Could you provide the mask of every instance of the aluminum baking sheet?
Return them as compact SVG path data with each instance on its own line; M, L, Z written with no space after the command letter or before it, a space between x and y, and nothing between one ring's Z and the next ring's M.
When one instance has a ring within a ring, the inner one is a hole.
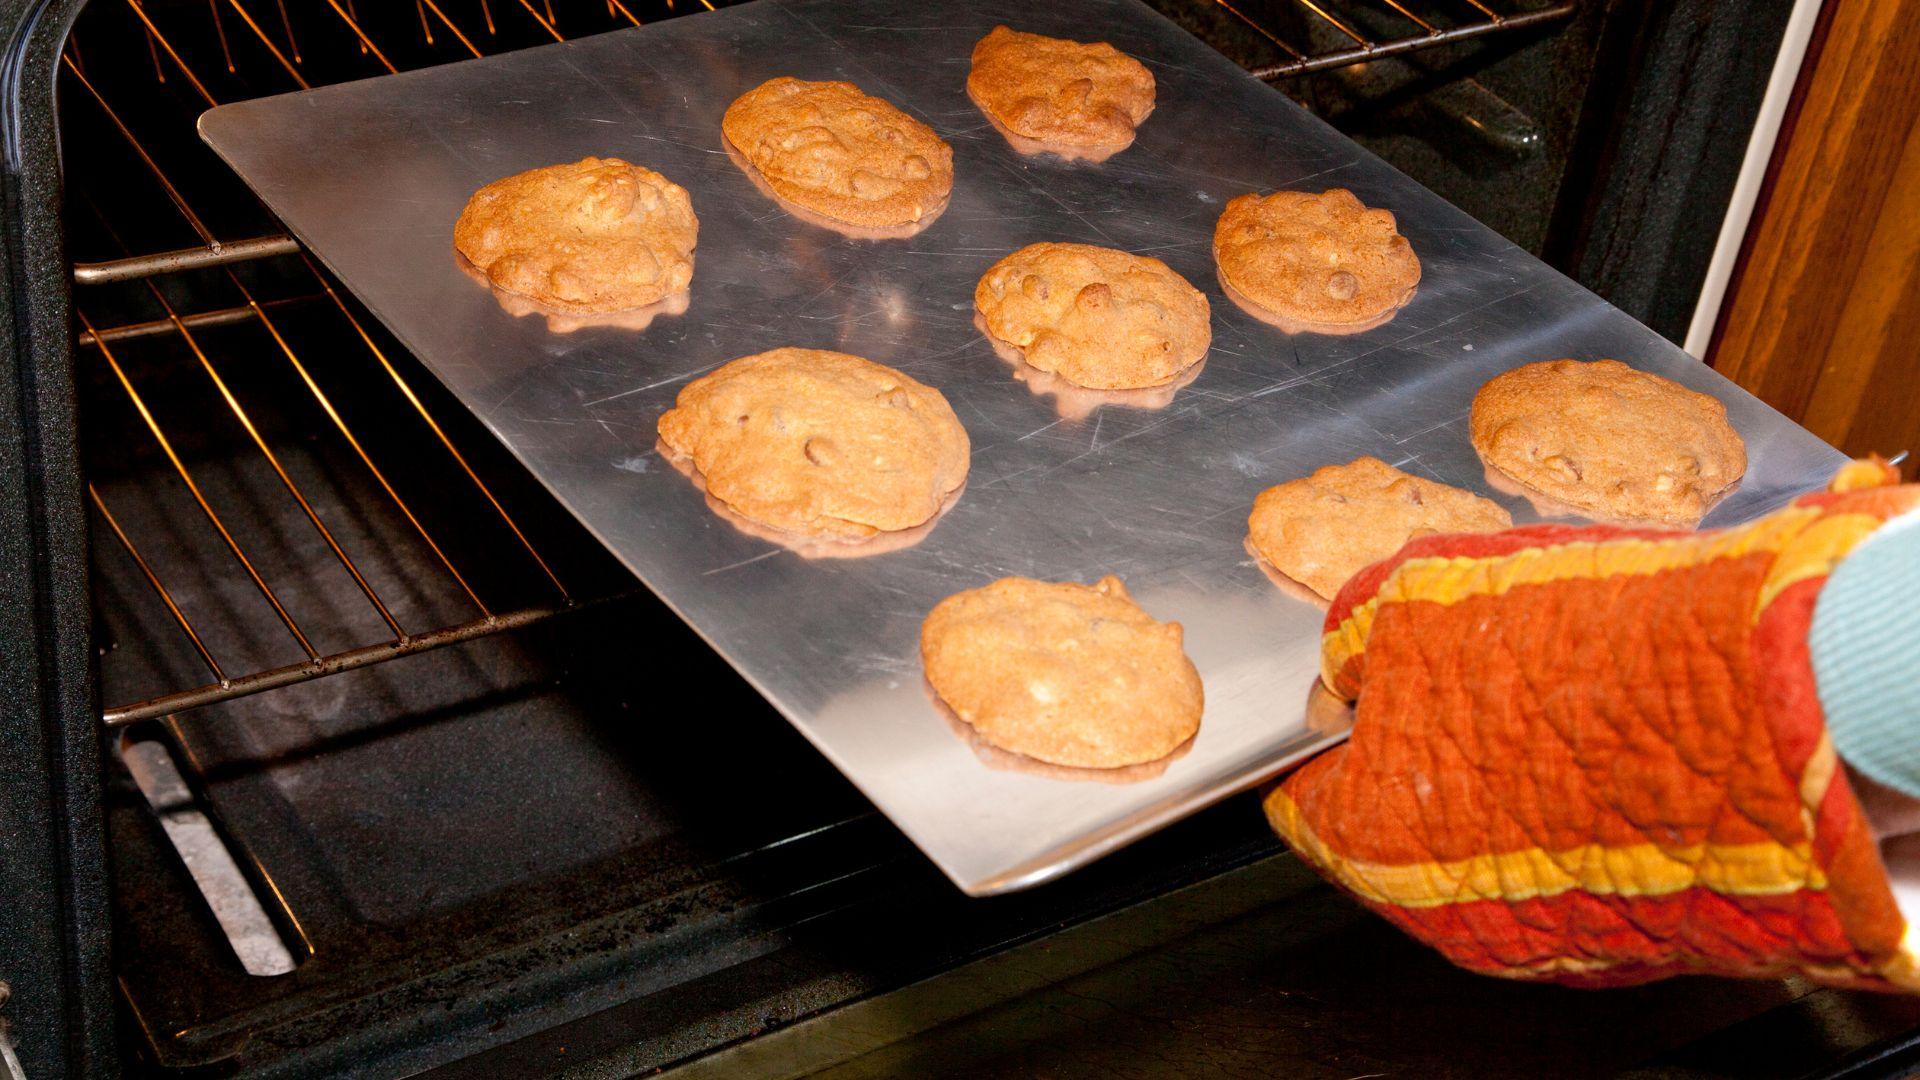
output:
M1368 453L1435 480L1487 490L1464 426L1473 391L1495 373L1538 358L1615 356L1721 398L1749 444L1750 472L1708 524L1745 520L1823 482L1839 455L1660 338L1414 183L1133 0L762 0L743 6L508 55L220 107L202 117L201 132L332 271L630 568L709 641L965 891L982 895L1030 886L1081 865L1265 777L1341 737L1307 728L1302 705L1314 677L1321 611L1279 593L1241 549L1248 507L1262 487ZM655 451L655 421L689 379L737 357L784 345L839 349L895 366L943 390L973 438L971 480L959 503L916 548L860 560L810 560L734 530ZM1157 777L1128 785L1072 781L988 768L933 710L917 658L918 624L939 598L1008 575L1088 581L1107 572L1123 577L1148 612L1182 622L1207 691L1204 724L1192 748ZM514 318L454 263L450 228L472 190L503 175L593 154L625 156L688 187L702 225L689 310L644 329L550 332L539 318ZM974 282L1001 255L1036 240L1077 241L1154 254L1210 295L1214 343L1200 376L1159 409L1107 406L1068 420L994 356L971 322ZM933 226L910 240L856 241L799 221L769 202L722 152L720 116L733 97L776 75L850 80L924 120L954 145L957 177L950 206ZM1245 315L1219 294L1209 235L1224 203L1240 192L1342 186L1395 213L1425 267L1417 297L1388 324L1357 336L1287 336ZM973 43L999 22L1029 31L1109 41L1152 67L1159 101L1132 148L1098 166L1015 155L969 101L963 87ZM658 704L627 724L701 724L701 696L635 638L632 676ZM1520 521L1534 517L1522 500L1502 498Z

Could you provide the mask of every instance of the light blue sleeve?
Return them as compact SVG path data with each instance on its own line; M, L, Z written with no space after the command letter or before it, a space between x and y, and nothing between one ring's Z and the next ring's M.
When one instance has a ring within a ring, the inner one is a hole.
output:
M1920 800L1920 509L1887 523L1862 542L1836 568L1816 600L1809 642L1818 691L1831 738L1841 759L1875 782Z

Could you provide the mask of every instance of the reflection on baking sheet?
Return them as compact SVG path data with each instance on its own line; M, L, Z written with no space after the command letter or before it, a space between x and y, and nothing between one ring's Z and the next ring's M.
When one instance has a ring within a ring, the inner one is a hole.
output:
M1177 392L1196 380L1205 366L1204 358L1183 369L1169 382L1159 386L1121 390L1101 390L1082 387L1055 373L1043 371L1028 364L1016 347L996 337L988 330L980 313L976 311L973 324L993 350L996 356L1012 368L1015 379L1024 383L1036 397L1053 396L1056 415L1069 422L1082 421L1103 405L1148 410L1162 409L1172 402Z
M1316 679L1309 693L1305 713L1307 729L1315 733L1329 736L1343 734L1351 730L1355 717L1355 707L1352 703L1344 701L1327 689L1325 683Z
M1502 472L1482 460L1485 483L1493 490L1507 496L1524 498L1538 516L1544 519L1557 518L1573 518L1626 527L1689 531L1666 523L1642 521L1622 518L1610 518L1541 493ZM1703 518L1727 497L1739 489L1741 482L1737 481L1708 500L1702 514Z
M747 177L760 193L796 219L856 240L886 240L910 238L930 227L947 208L951 197L925 213L918 221L898 226L861 226L839 221L800 206L779 195L771 186L760 171L723 135L721 142L729 158Z
M493 283L488 275L456 250L453 257L464 274L490 290L502 310L514 317L541 315L545 317L549 333L564 334L584 329L607 328L638 332L646 329L658 316L680 316L688 311L691 293L687 290L671 294L652 304L616 312L589 314L581 314L563 311L524 295L503 289Z
M1099 164L1131 146L1132 140L1124 144L1100 146L1083 146L1039 140L1017 134L1000 123L980 102L969 86L967 94L993 129L1001 135L1015 152L1025 156L1051 155L1067 161Z
M1362 333L1379 327L1391 321L1399 311L1409 303L1417 291L1417 287L1409 290L1396 307L1371 320L1358 323L1324 323L1291 318L1261 307L1232 286L1216 269L1216 277L1225 295L1245 313L1288 334L1317 334L1329 336L1340 336Z
M1258 551L1250 535L1243 539L1243 547L1252 558L1254 563L1261 571L1282 593L1290 598L1312 605L1324 611L1330 607L1330 600L1321 596L1303 584L1286 575L1276 568Z
M959 717L941 699L923 674L922 686L933 708L956 737L967 743L980 762L989 768L1039 777L1045 779L1113 784L1130 784L1156 778L1165 773L1171 763L1187 754L1197 740L1198 732L1163 757L1146 762L1113 768L1086 768L1053 764L996 747L981 739L974 728Z
M710 511L742 534L775 544L808 559L855 559L891 553L911 548L926 538L965 492L965 482L948 494L936 513L924 523L909 529L882 531L863 539L815 538L790 533L745 518L709 493L702 474L689 457L678 454L663 443L656 441L655 452L683 475L689 478L703 495Z

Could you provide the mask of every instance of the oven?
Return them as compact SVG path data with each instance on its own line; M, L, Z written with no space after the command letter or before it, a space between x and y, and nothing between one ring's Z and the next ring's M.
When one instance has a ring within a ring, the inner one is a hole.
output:
M1234 798L1058 883L994 899L966 899L673 614L648 594L291 237L194 135L194 118L214 104L460 60L705 11L693 0L4 0L6 334L0 342L0 887L0 1076L624 1075L677 1066L695 1075L1114 1072L1157 1052L1170 1073L1211 1061L1260 1072L1473 1074L1657 1067L1692 1073L1890 1071L1907 1059L1920 1007L1792 984L1677 984L1595 997L1454 973L1322 886L1273 841L1250 798ZM1743 149L1786 14L1785 5L1397 0L1154 0L1163 11L1431 187L1671 337L1685 331Z

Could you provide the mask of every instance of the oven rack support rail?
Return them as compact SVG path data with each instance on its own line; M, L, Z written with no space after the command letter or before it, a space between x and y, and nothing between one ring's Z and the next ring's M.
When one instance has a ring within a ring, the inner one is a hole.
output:
M143 283L163 316L98 328L76 308L77 344L104 363L237 565L306 657L293 663L235 675L226 670L99 490L88 485L90 504L199 657L210 678L203 684L103 709L103 725L117 728L526 626L585 606L569 593L547 561L475 471L296 239L282 232L225 241L216 235L88 74L79 40L72 38L61 58L66 76L122 139L197 242L173 248L72 264L73 281L90 289L118 284ZM112 349L119 342L157 336L177 336L305 515L392 634L387 639L323 655L283 605L179 456ZM195 331L244 322L259 322L356 454L478 614L468 621L415 632L402 627L280 463L197 340ZM276 327L275 314L287 306L310 304L334 306L431 432L513 534L551 586L554 602L499 611L489 608L368 454L345 417L309 375L292 343ZM1291 42L1243 8L1248 0L1212 0L1287 58L1250 71L1268 82L1569 19L1580 0L1561 0L1535 9L1503 13L1482 0L1445 0L1473 16L1449 21L1438 10L1420 14L1404 0L1380 0L1406 25L1401 36L1365 34L1359 20L1332 0L1288 0L1341 45L1316 52ZM437 0L415 0L426 43L457 42L457 54L480 58L496 35L495 5L538 26L536 40L564 41L567 8L602 7L615 26L643 24L625 0L554 0L479 0L477 21L466 8L458 20ZM238 20L265 69L279 71L293 90L309 88L299 42L282 0L272 0L278 19L263 19L266 0L215 0L206 8L230 71L235 55L221 11ZM148 45L157 81L170 71L209 107L220 104L176 38L139 0L121 0ZM201 312L177 312L153 281L167 274L221 269L244 302ZM257 298L235 271L236 264L289 256L301 261L316 290L290 298ZM391 74L400 70L350 2L312 0L316 14L339 22L363 55ZM713 0L677 0L678 5L714 10Z
M1273 81L1404 54L1490 35L1548 25L1570 19L1579 9L1579 0L1563 0L1535 9L1505 14L1478 0L1459 0L1474 11L1475 18L1444 25L1409 8L1400 0L1380 0L1410 26L1401 36L1376 38L1368 36L1350 16L1345 18L1329 0L1290 0L1346 42L1342 46L1313 54L1292 44L1230 0L1214 0L1222 8L1290 58L1284 61L1251 68L1251 73L1264 81Z

